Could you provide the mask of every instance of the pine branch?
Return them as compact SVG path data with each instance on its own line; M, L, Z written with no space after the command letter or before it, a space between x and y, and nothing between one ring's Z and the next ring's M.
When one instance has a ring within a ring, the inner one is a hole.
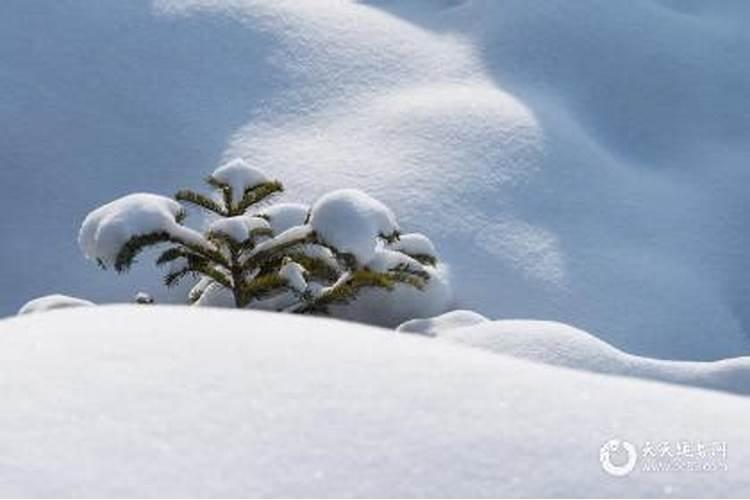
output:
M285 255L284 253L294 247L302 244L315 242L315 236L314 232L309 232L297 238L293 238L273 244L273 239L263 243L263 245L269 244L262 248L259 246L249 255L242 265L242 270L247 271L251 269L262 267L265 263L277 257Z
M241 306L244 307L254 300L260 300L281 292L286 291L287 287L287 281L275 272L270 274L259 275L242 287L241 294Z
M234 212L238 215L244 214L248 208L266 199L272 195L283 191L283 187L281 183L277 181L269 181L255 186L245 191L242 198L234 209Z
M437 262L437 258L431 255L427 254L411 254L400 250L400 252L405 254L414 259L420 263L424 265L428 265L434 267L436 266Z
M221 216L226 216L227 213L224 207L214 200L202 194L189 190L180 190L174 196L177 201L189 203Z
M164 280L164 284L169 288L176 286L182 278L189 274L193 272L189 267L185 266L185 267L171 272L165 275Z
M142 252L145 248L166 242L172 241L172 236L165 230L131 237L122 247L115 258L114 268L119 273L127 271L133 264L137 255Z
M232 187L228 184L220 181L212 176L208 176L205 180L208 184L221 192L223 197L225 213L228 215L232 215L233 195L233 191Z

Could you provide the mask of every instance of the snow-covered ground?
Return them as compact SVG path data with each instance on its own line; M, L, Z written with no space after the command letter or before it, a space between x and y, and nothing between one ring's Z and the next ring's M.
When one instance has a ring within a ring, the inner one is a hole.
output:
M139 0L119 2L40 0L0 1L0 186L0 226L6 236L0 246L0 314L9 315L34 296L59 292L98 301L128 300L140 289L165 300L157 272L147 265L118 280L86 263L75 245L77 230L86 212L130 192L165 193L196 185L224 159L240 156L287 184L287 201L310 203L329 190L361 188L393 208L403 226L430 236L451 271L457 304L495 319L523 317L564 322L586 330L627 353L672 359L716 359L750 353L748 283L743 271L750 260L747 216L750 144L750 37L744 29L750 10L748 2L507 0L433 1Z
M750 435L745 431L750 399L713 391L577 371L530 362L445 341L344 322L271 313L161 306L79 307L0 320L0 387L3 395L0 430L0 496L326 496L616 496L742 496L750 493ZM726 453L726 472L645 472L646 456L640 457L631 473L620 478L603 472L599 458L602 445L612 439L626 440L640 448L650 442L721 444Z
M454 311L434 318L408 321L397 329L402 332L419 334L448 340L499 353L544 363L601 373L651 379L680 384L717 389L750 396L750 356L707 362L668 361L637 356L625 353L579 329L556 322L528 320L510 320L490 321L472 312L466 311Z

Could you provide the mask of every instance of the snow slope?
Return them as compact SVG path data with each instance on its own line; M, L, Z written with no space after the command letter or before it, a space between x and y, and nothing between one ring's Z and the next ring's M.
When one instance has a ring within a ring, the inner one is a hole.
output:
M674 359L715 359L749 353L750 291L743 273L748 256L747 190L750 147L750 38L743 29L750 7L746 2L505 0L321 2L233 0L169 0L121 2L7 0L0 3L0 122L6 132L0 139L0 227L14 236L0 247L3 280L15 284L0 293L0 310L9 313L34 296L58 291L101 301L131 297L136 290L159 291L158 278L147 266L118 281L87 266L74 245L79 220L94 207L131 191L165 192L195 185L222 160L238 155L286 183L290 201L312 202L325 191L353 187L363 189L391 207L404 227L429 235L451 268L458 304L493 318L528 317L573 323L627 352ZM33 266L10 265L22 254Z
M661 360L637 356L625 353L582 330L557 322L526 320L509 320L491 321L466 311L457 311L427 320L413 320L400 326L398 330L405 333L416 333L469 345L498 353L549 364L601 373L645 378L680 384L716 389L750 396L750 357L741 357L711 362L686 362Z
M744 496L750 493L750 438L745 429L750 399L717 392L581 372L527 362L446 342L349 323L269 313L156 306L104 306L55 311L0 320L0 390L4 406L0 416L0 496L310 496L314 497L393 496ZM728 472L644 472L638 468L625 478L605 475L598 460L600 446L612 438L634 442L683 440L727 442Z

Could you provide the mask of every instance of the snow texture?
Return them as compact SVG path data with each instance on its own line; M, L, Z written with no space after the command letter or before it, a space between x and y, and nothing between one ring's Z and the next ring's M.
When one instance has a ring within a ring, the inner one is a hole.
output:
M299 203L277 203L262 211L262 215L266 217L274 234L279 234L295 226L304 225L309 211L309 206Z
M199 233L177 223L176 217L183 212L180 204L169 198L153 194L137 193L120 198L98 208L87 215L79 231L79 246L87 258L99 261L108 266L113 265L119 252L128 241L135 236L164 232L181 240L198 245L208 245Z
M352 189L340 189L324 195L314 203L311 209L309 224L316 233L319 239L335 248L340 252L352 254L361 263L365 263L374 257L379 237L392 235L398 228L393 212L382 203L363 192Z
M235 200L241 199L246 190L253 188L270 180L266 174L260 170L252 167L240 158L236 158L217 168L210 177L228 186L232 189L232 195Z
M434 245L427 236L419 233L410 233L406 234L400 235L399 239L389 245L393 250L397 250L413 256L422 255L437 257L437 252Z
M585 331L556 322L523 320L508 320L490 321L469 311L460 311L445 314L432 319L410 321L400 326L397 330L407 333L419 333L484 349L497 353L549 364L608 374L651 379L680 384L697 386L750 395L750 357L741 357L711 362L687 362L659 360L627 354L598 339Z
M28 302L21 307L17 314L21 315L42 312L58 309L72 307L91 306L95 304L87 300L81 299L60 294L53 294L36 298Z
M133 191L174 192L202 178L217 161L241 157L284 183L289 198L309 203L332 189L358 187L391 207L405 228L429 235L452 270L458 305L494 318L535 318L575 324L627 352L672 359L713 359L750 353L750 284L744 271L750 259L750 221L747 217L750 145L750 42L744 21L750 16L749 2L541 0L311 2L278 0L33 1L0 1L0 130L0 227L12 236L0 248L0 276L12 285L0 291L0 314L13 314L25 298L60 289L101 302L119 300L145 288L161 303L169 297L149 265L116 280L80 259L73 237L83 214L103 202ZM18 254L30 265L17 266Z
M403 333L414 333L433 337L453 329L467 327L476 325L490 321L489 319L473 311L465 310L455 310L430 318L418 319L410 320L398 326L396 330Z
M208 233L218 233L226 235L236 242L240 243L248 239L250 232L257 229L271 229L270 225L265 219L246 215L232 217L220 218L210 223L208 229Z
M289 262L284 264L279 271L279 276L286 280L288 286L297 292L300 293L304 292L307 288L307 282L305 278L305 273L306 271L304 267L298 263L294 262Z
M3 389L3 410L0 414L0 497L518 497L744 497L750 492L750 436L746 429L750 398L650 381L606 376L534 363L442 341L343 322L292 315L199 308L130 305L78 308L0 320L0 377ZM625 478L604 474L598 459L600 446L614 438L636 443L683 440L727 443L727 472L702 473L634 471Z
M331 312L335 317L354 321L361 321L372 324L389 327L395 327L408 320L417 317L426 317L438 315L449 309L453 302L453 296L450 273L448 268L441 264L434 268L430 266L422 266L410 259L429 275L429 279L425 287L421 290L409 285L401 284L396 284L393 290L388 290L373 288L362 289L354 301L344 306L331 306ZM406 255L397 258L399 262L403 262L402 258L409 259Z

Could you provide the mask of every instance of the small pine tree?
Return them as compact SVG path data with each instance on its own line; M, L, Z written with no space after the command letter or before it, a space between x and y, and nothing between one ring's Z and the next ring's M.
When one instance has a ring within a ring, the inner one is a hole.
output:
M116 252L114 267L117 272L127 271L145 248L163 244L169 245L156 259L157 266L171 265L163 280L170 288L187 276L202 278L188 298L191 303L196 303L211 285L230 290L237 308L253 307L269 299L283 297L274 309L297 313L328 314L331 306L346 304L354 300L364 288L393 290L397 283L423 289L430 277L424 266L435 266L435 257L418 253L411 256L404 250L391 251L401 257L392 260L392 264L378 270L358 260L354 254L341 251L318 236L311 224L304 223L275 235L267 219L258 209L284 189L280 182L266 178L263 174L241 162L229 171L220 169L205 180L219 195L214 197L190 190L181 190L173 197L182 204L194 206L205 212L214 220L203 233L203 242L184 237L177 231L162 230L132 235ZM399 232L394 230L389 234L378 234L379 246L386 247L399 240ZM182 208L173 219L181 227L187 212Z

